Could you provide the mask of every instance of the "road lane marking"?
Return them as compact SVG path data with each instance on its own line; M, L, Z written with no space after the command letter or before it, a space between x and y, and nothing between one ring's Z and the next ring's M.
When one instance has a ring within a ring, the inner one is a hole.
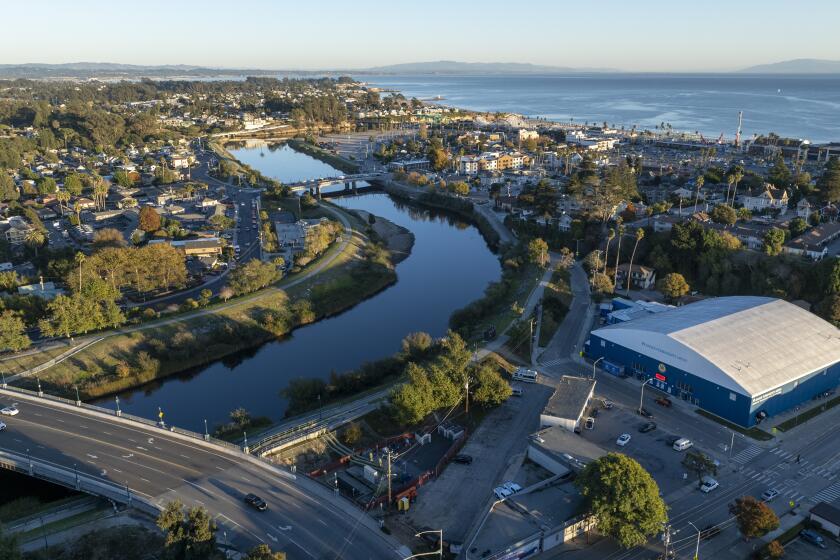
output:
M124 472L116 468L113 468L114 471L118 473L121 473Z
M89 453L85 454L92 459L98 459L98 456Z
M266 533L267 536L274 542L278 542L278 539L271 534L270 533Z
M152 482L147 479L143 477L139 477L140 479L141 480L147 483L151 483Z
M190 457L186 455L182 454L180 454L181 457L186 459L190 459Z
M148 449L141 446L136 446L137 449L144 451L148 451Z
M323 526L328 527L328 524L322 520L321 519L317 519L317 521L323 525Z
M307 554L310 558L315 558L315 556L309 552L306 548L303 547L291 538L289 538L289 541L302 551Z

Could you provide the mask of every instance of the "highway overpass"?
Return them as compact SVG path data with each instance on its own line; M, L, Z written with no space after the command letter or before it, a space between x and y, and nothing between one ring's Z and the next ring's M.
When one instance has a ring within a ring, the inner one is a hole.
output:
M205 506L219 525L218 540L227 542L242 551L262 542L287 553L289 559L376 560L403 558L408 553L398 542L381 532L377 522L329 489L303 476L296 476L242 451L234 445L208 439L205 435L159 427L152 421L116 414L112 411L20 390L0 389L0 408L15 403L20 412L17 416L3 418L8 427L0 435L0 465L131 505L149 513L176 498L188 505ZM243 498L249 491L261 496L269 505L268 512L257 512L244 505Z

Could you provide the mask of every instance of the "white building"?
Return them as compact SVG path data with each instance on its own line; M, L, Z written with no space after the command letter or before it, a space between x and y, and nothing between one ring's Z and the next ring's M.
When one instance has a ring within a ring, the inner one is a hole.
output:
M778 209L783 211L787 208L788 202L788 193L783 189L778 189L766 182L761 188L753 191L749 191L738 196L738 200L747 209L758 212L769 209Z

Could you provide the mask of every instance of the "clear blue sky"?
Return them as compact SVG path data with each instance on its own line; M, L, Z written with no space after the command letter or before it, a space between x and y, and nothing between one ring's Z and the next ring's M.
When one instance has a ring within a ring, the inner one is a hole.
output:
M444 59L474 62L526 62L564 66L594 66L643 71L685 71L724 70L795 58L840 59L840 43L837 25L840 20L840 3L836 0L813 0L803 3L778 0L596 0L592 1L540 0L508 1L486 0L429 0L418 2L385 2L369 0L144 0L13 0L2 3L5 25L0 36L0 63L96 61L138 64L189 64L220 67L283 69L336 69Z

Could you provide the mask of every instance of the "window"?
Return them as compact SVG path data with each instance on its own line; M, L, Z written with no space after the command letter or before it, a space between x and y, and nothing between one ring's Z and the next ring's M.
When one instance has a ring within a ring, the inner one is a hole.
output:
M601 347L606 347L605 339L604 341L603 339L599 342L601 342Z
M732 392L729 393L729 398L731 401L735 401L737 400L737 396L736 393Z

